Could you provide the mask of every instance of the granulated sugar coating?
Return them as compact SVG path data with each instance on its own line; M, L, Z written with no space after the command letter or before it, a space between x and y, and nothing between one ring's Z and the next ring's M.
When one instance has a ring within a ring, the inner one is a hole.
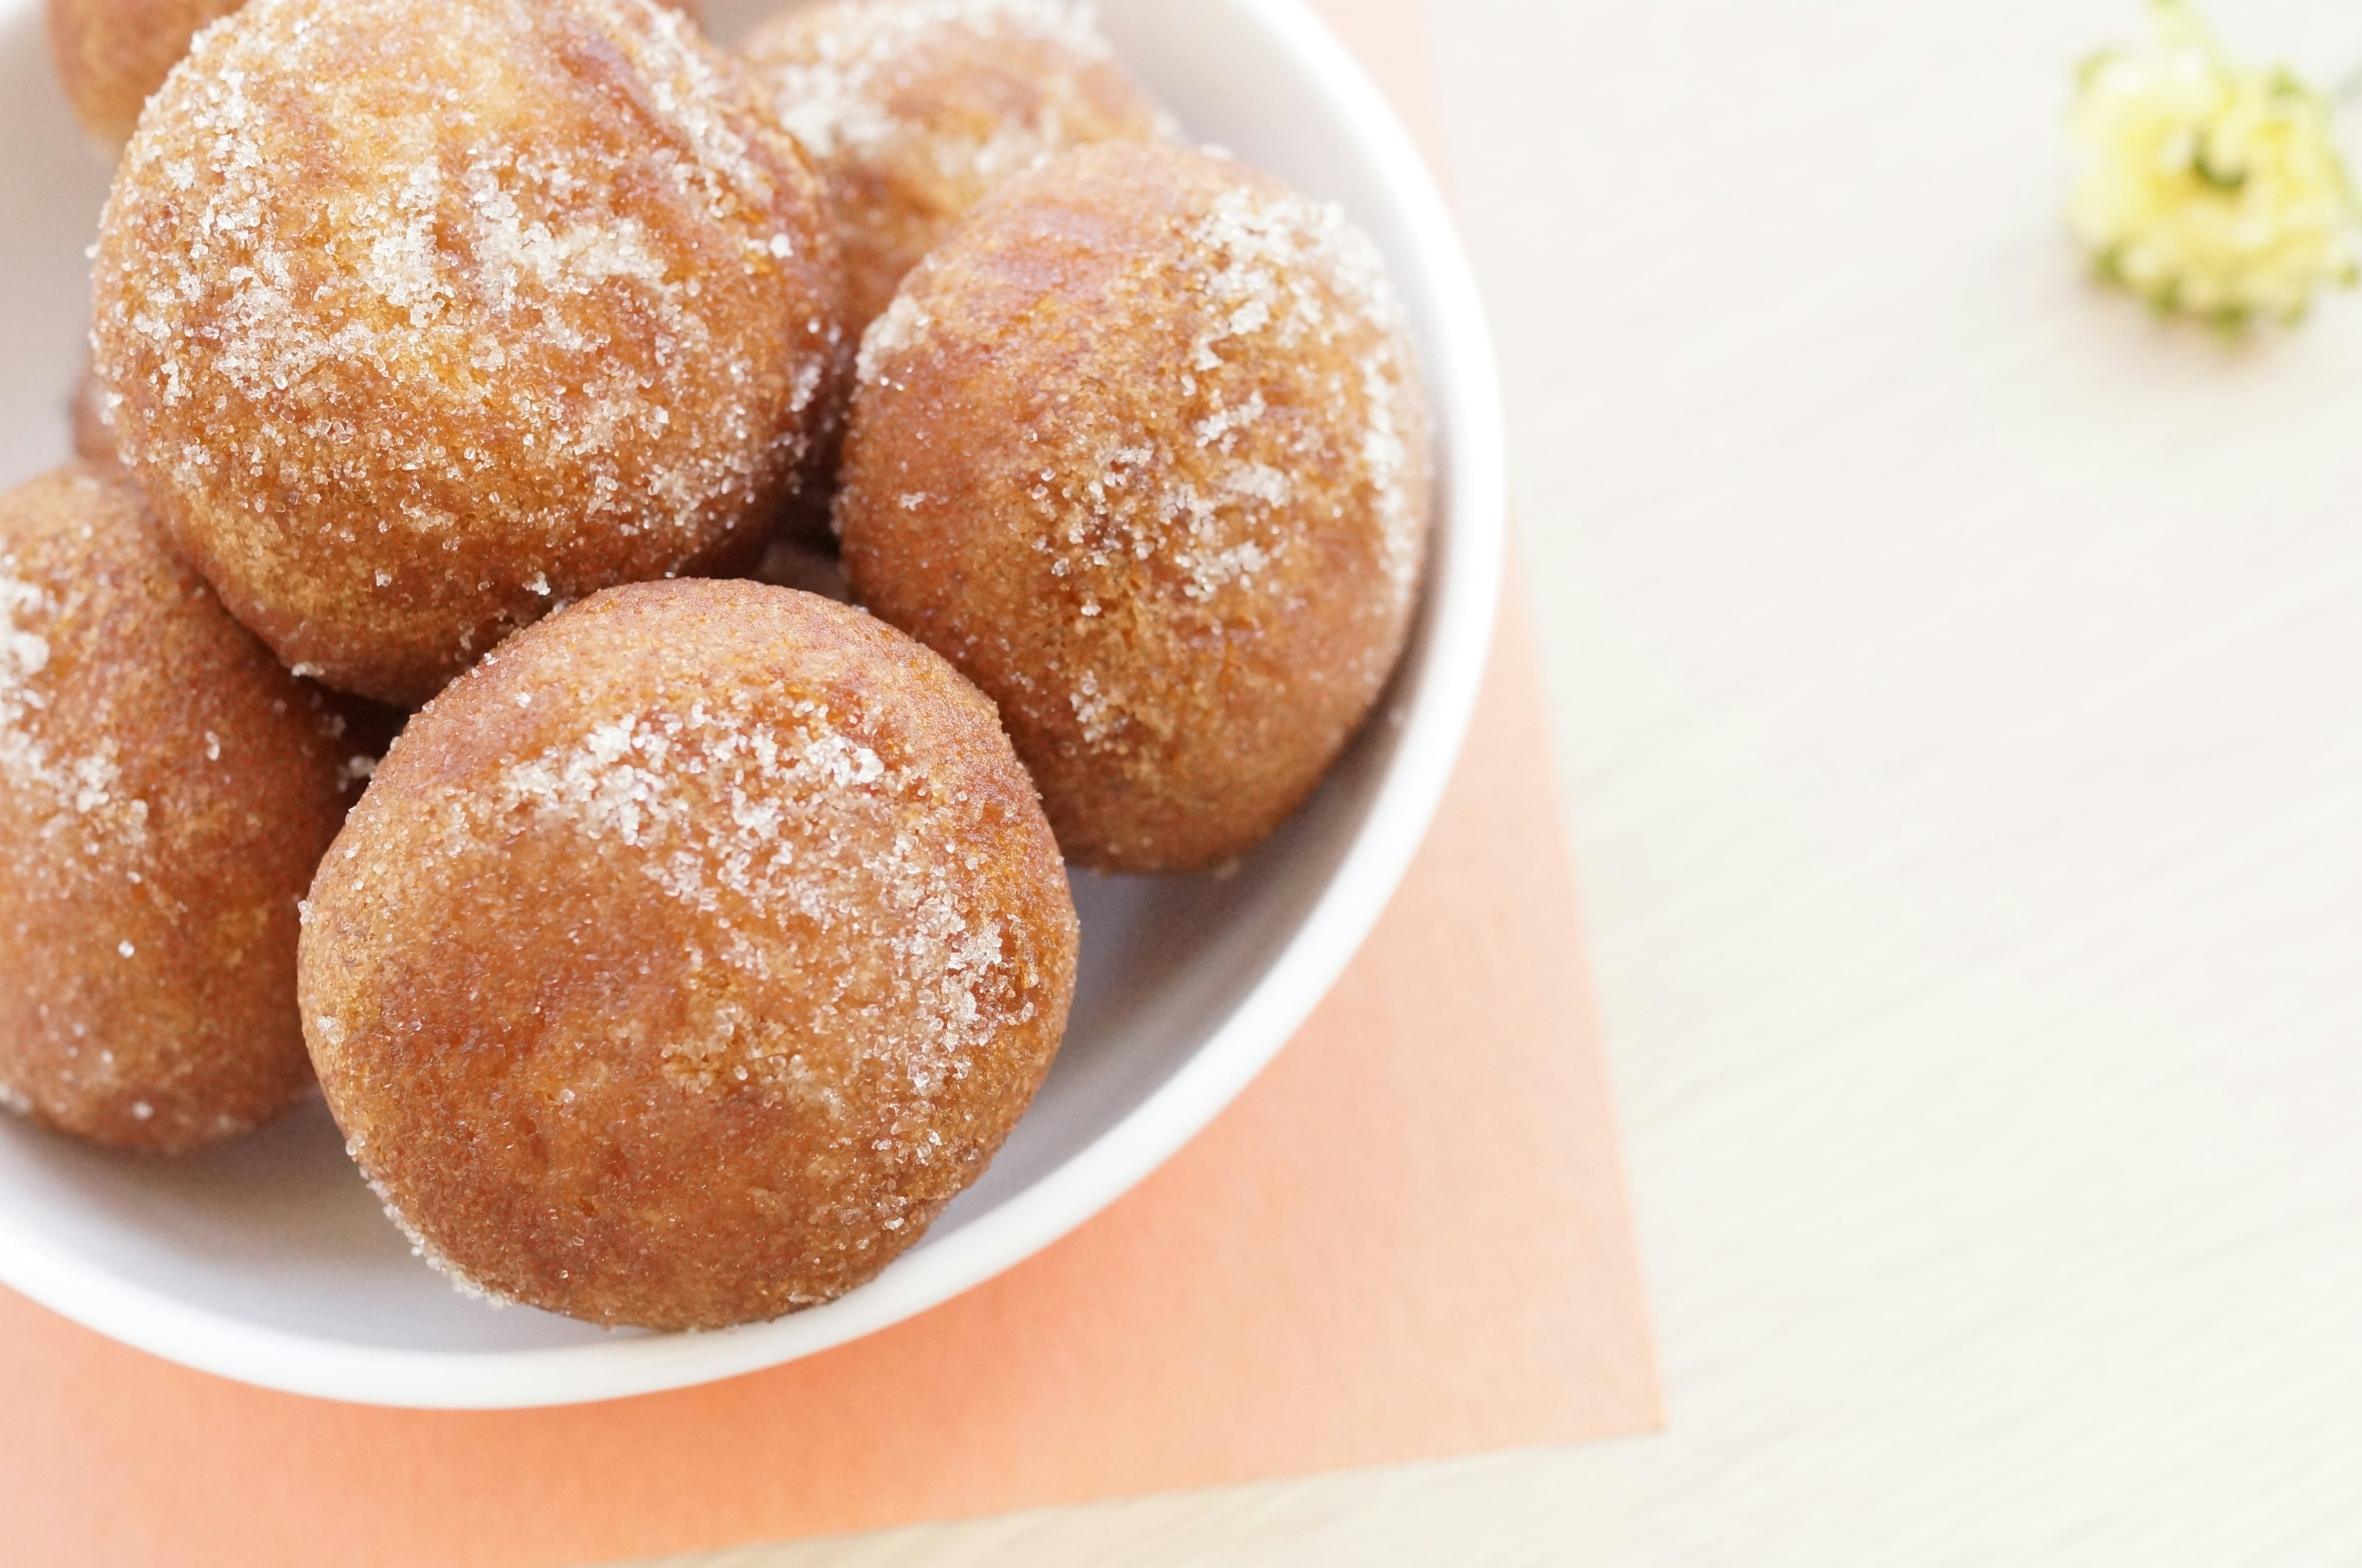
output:
M299 670L384 701L420 702L513 629L605 585L751 562L815 449L832 447L849 348L838 317L842 276L817 178L797 148L759 113L743 72L674 13L641 0L256 0L201 38L142 119L104 216L94 282L96 363L120 446L179 541L235 613Z
M856 332L886 307L901 278L992 190L1060 149L1098 141L1159 136L1165 125L1153 102L1115 61L1090 6L1069 0L837 0L783 13L742 46L779 121L816 160L828 184L846 261L850 323Z
M145 101L163 83L172 67L186 54L193 36L209 23L237 9L243 0L48 0L48 24L55 65L77 116L91 134L110 148L118 147L131 136ZM694 19L702 14L697 0L675 0L675 7Z
M356 1158L421 1252L470 1288L605 1323L699 1329L767 1318L834 1297L874 1275L981 1172L1041 1083L1062 1036L1076 970L1076 919L1049 826L988 701L933 654L859 612L789 590L746 582L677 581L603 592L508 643L414 717L325 863L307 908L302 987L307 1037L330 1103Z
M855 598L946 656L996 701L1069 857L1098 869L1176 872L1216 865L1253 846L1300 805L1365 716L1406 646L1431 511L1429 425L1401 314L1374 247L1339 215L1231 161L1164 145L1109 143L1066 154L1010 185L915 271L866 337L836 513Z
M0 496L0 933L10 965L0 996L0 1103L60 1130L119 1146L182 1151L248 1130L282 1111L311 1082L296 1007L297 905L344 812L345 725L324 693L292 678L162 547L138 495L97 468L78 465Z

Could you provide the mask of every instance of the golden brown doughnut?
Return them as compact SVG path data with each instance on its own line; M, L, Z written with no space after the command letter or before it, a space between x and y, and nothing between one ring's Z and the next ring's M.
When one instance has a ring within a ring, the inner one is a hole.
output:
M1051 833L988 702L942 660L866 614L804 593L750 582L682 581L606 591L513 639L414 716L326 859L311 894L301 963L306 1032L328 1099L358 1162L421 1251L468 1287L602 1322L694 1329L767 1318L833 1297L875 1275L980 1173L1035 1091L1062 1036L1076 962L1075 915Z
M1260 841L1302 802L1364 718L1406 645L1431 509L1429 432L1412 348L1376 249L1339 215L1229 160L1156 143L1109 143L1068 153L1010 185L916 271L866 336L836 512L855 599L945 655L996 701L1070 859L1114 871L1181 871L1220 864Z
M902 276L994 188L1057 150L1088 142L1163 135L1166 125L1149 95L1118 65L1088 5L1068 0L834 0L785 11L742 46L781 123L813 155L826 182L845 257L849 325L856 332L885 309Z
M160 86L202 28L238 8L245 0L48 0L47 20L54 63L75 114L87 131L108 148L119 148L132 134L145 102ZM667 0L692 20L702 20L700 0Z
M62 85L79 120L91 135L110 148L120 146L133 133L143 105L187 51L193 37L205 26L237 9L243 0L48 0L47 20L53 58Z
M118 445L181 546L236 613L299 671L387 702L419 702L512 629L604 585L750 562L812 450L830 444L846 351L837 315L842 277L817 179L797 148L758 112L745 73L676 14L644 0L256 0L201 39L142 117L104 216L94 281L96 359Z
M292 678L161 546L139 497L105 470L77 464L0 496L0 933L10 965L0 996L0 1102L52 1127L113 1145L177 1152L248 1130L282 1111L311 1083L296 1005L297 905L343 814L346 752L326 694Z

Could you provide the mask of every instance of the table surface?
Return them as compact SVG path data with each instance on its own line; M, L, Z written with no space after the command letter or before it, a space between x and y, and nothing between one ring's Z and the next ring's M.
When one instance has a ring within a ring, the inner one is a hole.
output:
M2088 285L2060 230L2065 83L2076 58L2138 28L2136 0L1992 0L1976 6L1806 0L1431 0L1462 196L1503 342L1526 550L1670 1392L1672 1430L1656 1438L683 1559L707 1568L1241 1564L2351 1563L2362 1544L2362 297L2331 298L2304 328L2229 346ZM2297 0L2217 0L2209 12L2235 46L2332 79L2362 60L2362 16Z

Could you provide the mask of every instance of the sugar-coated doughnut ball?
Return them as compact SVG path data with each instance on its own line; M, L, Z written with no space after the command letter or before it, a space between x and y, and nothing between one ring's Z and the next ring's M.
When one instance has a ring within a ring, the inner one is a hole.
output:
M859 612L791 590L743 581L672 581L608 591L514 638L414 716L325 863L310 899L301 972L306 1032L327 1098L357 1161L423 1253L468 1288L604 1323L699 1329L767 1318L833 1297L874 1275L980 1173L1034 1093L1060 1042L1075 976L1076 929L1061 862L1032 788L984 698L935 655Z
M996 701L1069 857L1118 871L1182 871L1220 864L1257 843L1302 802L1364 718L1406 646L1432 501L1428 421L1403 317L1374 247L1338 213L1226 160L1158 144L1108 144L1068 153L1011 184L914 272L866 337L836 513L855 598L946 656Z
M245 0L47 0L48 26L54 61L68 98L84 128L108 148L120 147L133 132L143 105L188 51L192 39L204 27L238 8ZM668 0L693 20L702 17L700 0Z
M761 112L743 72L677 14L643 0L256 0L200 39L141 119L103 218L94 281L96 362L120 447L176 539L236 613L298 670L387 702L418 703L514 628L602 586L751 562L816 447L832 445L845 359L839 265L816 174Z
M47 0L48 28L58 73L77 117L91 135L110 147L120 146L133 132L143 105L187 51L192 38L206 25L237 9L243 0Z
M249 1130L282 1111L312 1082L296 1006L298 904L345 812L344 723L322 691L296 680L163 548L138 494L96 467L75 465L0 496L0 936L9 958L0 994L0 1102L54 1128L115 1145L177 1152Z
M837 216L847 269L849 320L856 331L885 309L904 273L944 240L984 195L1054 151L1091 142L1161 135L1163 120L1151 98L1118 64L1089 6L1071 0L834 0L780 14L743 45L780 123L818 160Z

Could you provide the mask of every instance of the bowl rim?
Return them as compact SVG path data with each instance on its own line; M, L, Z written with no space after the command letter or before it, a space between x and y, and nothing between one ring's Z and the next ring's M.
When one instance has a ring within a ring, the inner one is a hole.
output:
M1409 218L1408 245L1437 306L1440 350L1426 366L1429 394L1451 436L1443 519L1430 560L1423 668L1397 719L1402 730L1392 759L1340 866L1262 978L1179 1069L1143 1101L1040 1179L834 1302L782 1319L714 1332L612 1339L589 1344L508 1351L436 1352L338 1344L235 1319L116 1275L13 1225L0 1209L0 1282L85 1327L176 1364L281 1392L381 1407L458 1410L557 1407L653 1394L742 1375L830 1350L920 1314L990 1279L1063 1238L1143 1180L1223 1110L1293 1037L1363 944L1420 848L1459 759L1490 656L1505 566L1507 512L1505 437L1497 373L1483 303L1449 205L1407 128L1341 42L1298 0L1233 0L1304 78L1318 83L1351 135L1383 170ZM3 17L35 0L0 0Z

